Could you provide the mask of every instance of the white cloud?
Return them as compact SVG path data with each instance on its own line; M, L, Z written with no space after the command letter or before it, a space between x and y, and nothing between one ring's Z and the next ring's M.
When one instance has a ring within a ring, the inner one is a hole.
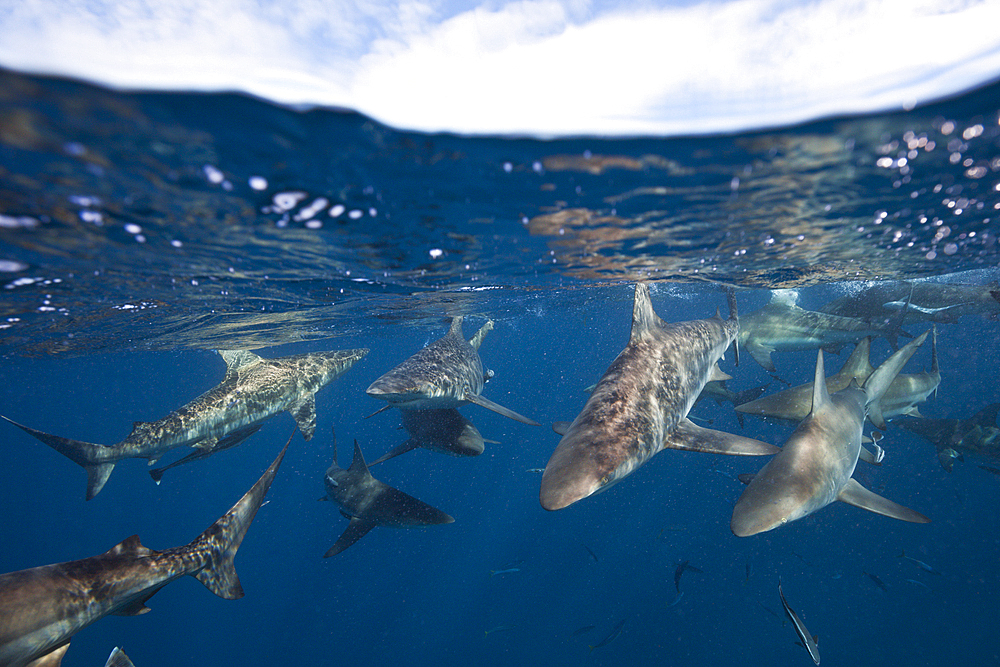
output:
M793 122L827 114L897 107L953 93L1000 75L1000 3L987 1L862 0L714 0L686 6L601 9L584 1L519 0L460 11L432 1L363 2L214 0L149 0L131 3L75 4L61 0L7 0L19 4L0 11L0 63L16 68L81 76L119 86L244 90L283 102L329 104L354 108L398 127L478 133L587 134L683 133L729 130Z

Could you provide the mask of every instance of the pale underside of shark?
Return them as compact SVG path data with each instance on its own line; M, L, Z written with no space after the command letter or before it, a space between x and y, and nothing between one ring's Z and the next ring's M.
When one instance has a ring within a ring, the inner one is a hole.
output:
M936 393L941 379L938 363L935 332L932 341L932 367L929 372L910 374L900 374L892 381L879 403L881 419L887 420L900 415L921 416L916 405L926 400L931 393ZM737 405L735 409L740 413L798 422L807 417L812 405L813 384L809 383L784 390L768 396ZM863 384L874 370L869 361L870 339L866 338L860 341L839 372L825 379L828 393L833 394L849 386L853 379ZM876 423L880 416L870 411L869 418L880 428L885 428L884 423Z
M892 380L926 337L925 333L895 353L868 377L863 387L853 380L849 386L831 395L827 390L824 373L823 352L818 350L810 414L797 427L778 454L753 478L736 504L730 526L737 536L744 537L767 531L809 515L834 501L839 500L876 513L910 522L925 523L929 521L925 516L872 493L860 485L852 476L862 450L862 431L868 410L879 401Z
M85 468L88 476L87 500L92 499L103 487L118 461L129 458L148 459L151 466L169 450L186 446L194 447L196 451L182 461L198 459L237 445L255 432L263 422L286 410L291 413L306 440L310 440L316 428L315 394L349 369L367 353L367 349L348 350L314 353L267 359L245 350L219 352L227 365L226 376L220 384L160 420L153 422L135 422L131 434L117 445L108 446L73 440L41 432L5 419ZM166 468L153 472L156 481Z
M455 408L470 402L525 424L539 425L534 421L497 404L481 395L484 384L483 366L477 351L484 337L494 326L490 320L467 342L462 335L463 316L453 317L448 333L417 352L373 382L366 391L370 396L387 401L389 405L378 412L394 407L413 409L432 409Z
M149 550L140 543L138 536L132 536L105 553L94 557L0 575L0 667L39 667L58 666L74 634L107 615L139 615L151 610L144 604L164 586L186 575L192 575L217 595L226 599L239 599L244 593L233 563L234 557L277 472L287 448L287 443L277 458L252 488L223 516L191 543L162 551Z
M338 468L336 457L324 477L328 498L339 506L343 515L350 520L348 526L337 541L323 557L330 557L340 553L355 543L376 526L407 528L451 523L455 520L445 513L374 478L369 471L358 444L355 439L353 461L349 469Z
M745 317L740 324L739 342L762 367L771 372L776 370L771 357L771 352L819 349L837 350L844 344L855 343L866 337L882 336L888 338L895 348L896 336L901 332L894 323L875 325L858 319L805 310L796 305L792 298L776 293L769 304Z
M545 509L554 510L563 508L608 487L628 475L661 450L667 448L727 454L752 455L774 454L778 448L766 443L697 426L686 417L708 380L729 379L716 365L738 333L735 298L730 294L730 319L724 320L717 315L710 319L669 324L660 319L653 310L647 283L638 283L635 289L631 335L628 343L599 381L578 416L564 429L563 436L547 465L541 482L540 501Z

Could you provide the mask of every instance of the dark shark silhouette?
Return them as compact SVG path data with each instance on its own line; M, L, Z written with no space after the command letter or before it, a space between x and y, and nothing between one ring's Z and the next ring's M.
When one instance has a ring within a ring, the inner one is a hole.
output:
M261 423L283 411L290 411L306 440L312 439L316 424L315 394L350 368L367 353L368 349L353 349L265 359L247 350L219 351L227 365L226 376L220 384L156 422L135 422L130 436L116 445L108 446L73 440L45 433L3 418L85 468L88 478L86 499L90 500L102 489L118 461L129 458L146 458L152 464L170 450L185 446L194 447L198 450L178 463L198 459L237 445L255 432ZM152 473L157 481L165 468Z
M997 415L1000 410L1000 403L993 403L985 407L971 417L964 419L943 419L931 418L907 419L897 422L901 427L925 439L935 446L941 466L950 473L956 459L963 460L963 454L967 454L992 458L1000 458L1000 429L997 425Z
M233 559L273 480L288 448L287 443L276 459L251 489L223 516L189 544L163 551L150 550L141 544L137 535L133 535L102 555L0 575L0 665L7 667L58 665L72 638L76 633L109 614L136 615L150 611L145 603L164 586L186 575L195 577L218 596L228 599L242 598L244 592L234 567Z
M419 447L454 456L477 456L483 453L486 441L472 423L454 408L413 410L401 407L402 425L411 438L378 459L370 463L371 467Z
M336 457L336 443L334 438L335 457L324 478L328 498L340 506L342 514L350 520L347 529L323 557L330 557L340 553L355 543L376 526L405 528L451 523L455 520L450 516L431 506L372 477L356 439L354 443L354 457L349 469L338 468Z

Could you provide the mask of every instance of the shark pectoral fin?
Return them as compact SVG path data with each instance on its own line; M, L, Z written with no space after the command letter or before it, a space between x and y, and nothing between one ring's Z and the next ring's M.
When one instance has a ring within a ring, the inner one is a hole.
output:
M158 586L139 599L133 600L113 613L114 615L127 616L142 615L152 610L144 604L163 587Z
M351 520L347 528L334 545L324 554L324 559L338 554L346 549L362 538L369 531L377 525L373 522L367 521L354 517Z
M872 465L881 465L885 455L884 449L874 443L875 452L874 453L862 445L860 452L859 459L864 461Z
M749 340L745 346L750 355L766 370L772 372L776 372L776 368L771 359L771 354L775 349L770 346L766 346L756 341Z
M289 408L289 411L295 420L299 429L302 433L304 440L308 441L312 438L316 428L316 417L315 394L311 394L301 399Z
M852 478L841 491L837 499L848 504L882 515L913 523L929 523L930 519L919 513L882 497L868 490Z
M482 396L469 394L465 398L470 402L525 424L535 426L541 426L538 422L525 417L509 409L505 408Z
M383 456L368 464L369 468L385 461L401 455L414 449L418 446L413 440L407 440L407 441L398 446Z
M554 432L562 436L563 436L568 432L571 422L569 421L556 421L552 423L552 428Z
M712 367L709 373L708 381L725 381L733 378L721 370L717 363L712 366Z
M71 643L67 640L64 644L37 658L31 662L27 663L26 667L60 667L63 658Z
M916 418L925 418L919 411L918 407L914 405L904 411L905 415Z
M880 401L876 401L868 405L868 418L878 429L886 429L886 424L883 415Z
M781 451L778 447L756 440L741 436L704 428L696 425L685 417L678 425L672 433L664 438L664 447L676 449L733 455L770 455Z
M88 477L87 484L86 500L91 500L101 491L108 479L115 466L114 461L109 463L86 465L85 469Z

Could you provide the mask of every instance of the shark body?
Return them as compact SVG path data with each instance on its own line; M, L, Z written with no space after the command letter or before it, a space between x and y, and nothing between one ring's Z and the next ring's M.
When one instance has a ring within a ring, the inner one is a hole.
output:
M818 350L811 411L791 435L779 453L753 478L736 504L731 521L731 529L737 536L744 537L767 531L809 515L837 500L904 521L924 523L930 520L918 513L879 496L862 487L852 476L862 451L862 430L869 411L878 411L878 403L895 376L926 337L925 333L895 353L868 377L863 386L853 379L849 386L831 395L827 390L824 373L823 352Z
M734 296L730 294L730 318L726 321L717 315L710 319L667 324L653 311L647 283L638 283L635 289L632 327L629 342L598 382L579 415L568 425L560 424L555 427L563 436L545 468L540 488L540 503L547 510L561 509L608 487L628 475L661 450L668 448L728 454L759 455L776 453L777 448L766 443L697 426L686 417L708 381L730 379L716 364L737 335L739 327Z
M424 448L429 450L454 456L477 456L483 453L486 442L476 427L455 408L414 410L402 408L401 413L403 427L409 435L409 439L383 456L369 464L370 467L417 448Z
M899 425L903 428L918 435L933 444L937 451L940 464L948 472L952 471L955 459L962 459L964 454L995 459L1000 458L1000 428L997 424L997 415L1000 410L1000 403L995 403L986 406L971 417L963 419L946 419L928 418L900 420Z
M493 327L492 321L488 322L467 342L462 335L462 316L453 317L449 331L445 336L431 343L374 381L366 391L367 395L387 401L389 405L379 411L393 407L409 409L434 409L453 408L472 403L529 425L539 425L534 421L497 404L481 395L484 384L484 373L478 349L484 337Z
M909 305L902 314L902 323L929 321L940 323L955 323L963 316L975 314L994 319L1000 315L1000 304L990 293L1000 289L996 283L984 285L950 284L928 281L879 283L857 293L840 297L822 306L820 310L825 313L862 319L876 323L887 323L893 320L900 311L902 303L909 299Z
M234 446L256 431L260 424L282 411L290 411L306 440L311 439L316 426L315 394L350 368L367 353L367 349L348 350L314 353L267 359L245 350L219 352L227 365L226 376L220 384L160 420L153 422L135 422L132 431L127 438L112 447L74 440L45 433L3 418L85 468L88 476L86 500L92 499L103 487L118 461L130 458L148 459L151 465L170 450L188 445L198 450L185 460L197 459Z
M189 544L162 551L150 550L141 544L137 535L128 538L105 553L97 556L0 575L0 667L58 665L73 635L107 615L136 615L148 612L145 602L164 586L184 576L192 575L217 595L226 599L239 599L244 593L233 564L233 559L277 472L288 444L257 482L227 513Z

